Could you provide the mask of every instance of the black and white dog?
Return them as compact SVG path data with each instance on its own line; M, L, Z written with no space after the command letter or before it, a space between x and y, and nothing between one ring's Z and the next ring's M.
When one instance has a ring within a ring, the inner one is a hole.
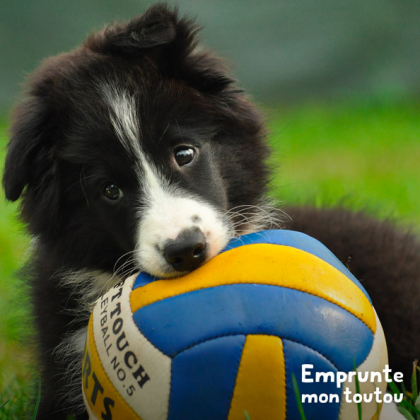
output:
M300 230L320 239L361 279L371 295L387 336L392 368L409 374L411 363L420 353L420 245L411 235L396 230L390 223L377 222L364 215L336 209L285 208L292 220L282 221L282 212L269 206L265 198L269 174L265 161L268 153L263 119L241 90L237 89L219 58L197 47L195 23L162 5L156 5L126 24L114 24L90 36L80 48L47 60L30 78L26 95L15 111L3 180L7 199L14 201L21 197L21 216L33 238L33 255L28 268L42 380L42 398L38 419L64 419L68 413L77 413L79 419L86 418L81 397L80 370L87 320L92 303L97 297L129 274L142 269L158 276L174 277L194 269L217 254L234 235L273 227Z

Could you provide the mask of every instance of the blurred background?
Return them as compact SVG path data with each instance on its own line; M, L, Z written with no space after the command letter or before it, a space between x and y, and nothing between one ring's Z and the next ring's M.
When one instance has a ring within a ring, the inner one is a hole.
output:
M381 218L393 218L420 233L420 100L420 2L416 0L297 0L267 0L263 2L244 0L178 0L180 11L196 18L202 27L201 36L204 44L226 58L235 76L264 111L271 131L273 182L272 196L283 203L310 203L319 206L343 205L356 209L362 209ZM33 0L0 0L0 170L3 166L10 110L19 97L22 81L44 58L77 47L91 30L100 29L108 21L130 19L154 2L138 0L77 0L69 1ZM31 375L30 353L25 349L28 307L23 285L17 279L16 270L24 263L28 240L16 218L16 204L6 203L1 193L0 202L0 419L22 419L23 412L33 409L26 399L31 390L28 379Z
M278 103L300 102L308 99L353 97L362 94L389 94L398 95L420 93L420 5L418 0L320 0L315 2L311 0L288 1L270 0L255 2L244 0L181 0L176 2L181 12L197 17L198 22L203 25L202 38L206 45L216 50L233 63L234 72L243 85L260 101ZM1 55L0 104L6 111L16 98L22 78L45 57L68 50L78 45L91 30L101 28L105 23L117 19L129 19L154 2L138 0L89 0L55 1L1 0L0 31Z

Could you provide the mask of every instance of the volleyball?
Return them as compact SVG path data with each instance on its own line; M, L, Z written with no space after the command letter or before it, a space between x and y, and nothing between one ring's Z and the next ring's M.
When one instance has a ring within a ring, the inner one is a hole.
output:
M355 372L367 373L360 383L360 394L385 393L386 387L383 372L388 363L385 339L381 325L368 295L361 284L337 258L320 242L302 233L273 229L234 238L221 253L193 272L177 279L157 279L145 273L135 275L116 285L97 301L89 321L86 345L82 367L82 387L85 404L91 419L190 420L300 420L302 408L307 420L359 420L358 407L362 409L362 420L379 419L379 407L375 398L357 403L347 397L356 394ZM372 380L369 375L373 372L379 373Z

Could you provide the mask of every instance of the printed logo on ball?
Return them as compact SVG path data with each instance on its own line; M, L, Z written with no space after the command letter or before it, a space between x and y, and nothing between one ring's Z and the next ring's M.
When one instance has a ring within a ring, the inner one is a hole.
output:
M83 388L85 399L97 418L126 418L127 414L131 418L165 418L168 408L170 382L171 360L152 345L141 333L133 321L130 302L130 295L135 276L116 285L97 302L91 318L83 366Z

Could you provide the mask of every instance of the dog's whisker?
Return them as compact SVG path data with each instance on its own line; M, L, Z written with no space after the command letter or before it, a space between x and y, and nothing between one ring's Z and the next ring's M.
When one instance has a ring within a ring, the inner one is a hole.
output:
M119 277L117 276L124 277L125 269L132 269L134 265L134 267L136 267L136 263L134 259L129 259L123 264L114 272L112 277Z
M120 261L124 258L132 254L136 253L136 250L133 250L129 251L119 257L115 263L113 268L113 272L117 271L116 270L116 266L118 265L119 261Z

